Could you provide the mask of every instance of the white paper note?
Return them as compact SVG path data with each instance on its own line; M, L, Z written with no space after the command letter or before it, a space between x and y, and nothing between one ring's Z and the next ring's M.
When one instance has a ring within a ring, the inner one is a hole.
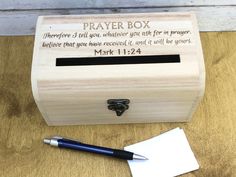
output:
M125 150L133 152L145 156L150 160L132 160L128 161L131 171L133 177L171 177L186 173L195 170L199 168L198 163L190 147L185 134L183 130L179 128L176 128L172 130L150 139L136 144L125 147Z

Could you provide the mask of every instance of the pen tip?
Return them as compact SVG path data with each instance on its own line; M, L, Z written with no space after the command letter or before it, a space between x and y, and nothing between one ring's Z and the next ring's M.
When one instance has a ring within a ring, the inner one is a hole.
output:
M136 154L133 154L133 159L136 160L148 160L148 158L144 156Z
M42 141L46 144L50 144L51 140L46 138Z

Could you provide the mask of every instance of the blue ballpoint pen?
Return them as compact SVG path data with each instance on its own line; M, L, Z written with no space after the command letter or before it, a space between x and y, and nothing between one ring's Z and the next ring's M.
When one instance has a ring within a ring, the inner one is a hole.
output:
M44 141L45 144L49 144L49 145L61 148L74 149L74 150L83 151L109 156L127 160L147 160L147 158L143 156L127 151L123 150L115 149L104 147L86 144L80 142L75 140L67 139L62 137L56 136L55 136L51 138L45 138Z

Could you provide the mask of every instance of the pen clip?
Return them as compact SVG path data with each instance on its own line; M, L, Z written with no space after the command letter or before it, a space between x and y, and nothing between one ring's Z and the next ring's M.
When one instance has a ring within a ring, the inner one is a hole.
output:
M59 136L53 136L52 139L57 139L55 140L63 139L63 137Z
M53 136L52 139L54 139L58 140L62 139L66 141L70 141L74 142L81 143L80 141L73 139L66 138L59 136Z

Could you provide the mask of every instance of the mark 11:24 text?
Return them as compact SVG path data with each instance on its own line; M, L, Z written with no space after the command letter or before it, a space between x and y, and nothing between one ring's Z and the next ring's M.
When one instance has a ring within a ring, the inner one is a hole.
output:
M138 55L142 54L141 50L140 48L134 49L136 48L133 48L129 49L109 49L105 50L101 49L95 49L94 51L94 55L97 56L104 56L119 55Z

